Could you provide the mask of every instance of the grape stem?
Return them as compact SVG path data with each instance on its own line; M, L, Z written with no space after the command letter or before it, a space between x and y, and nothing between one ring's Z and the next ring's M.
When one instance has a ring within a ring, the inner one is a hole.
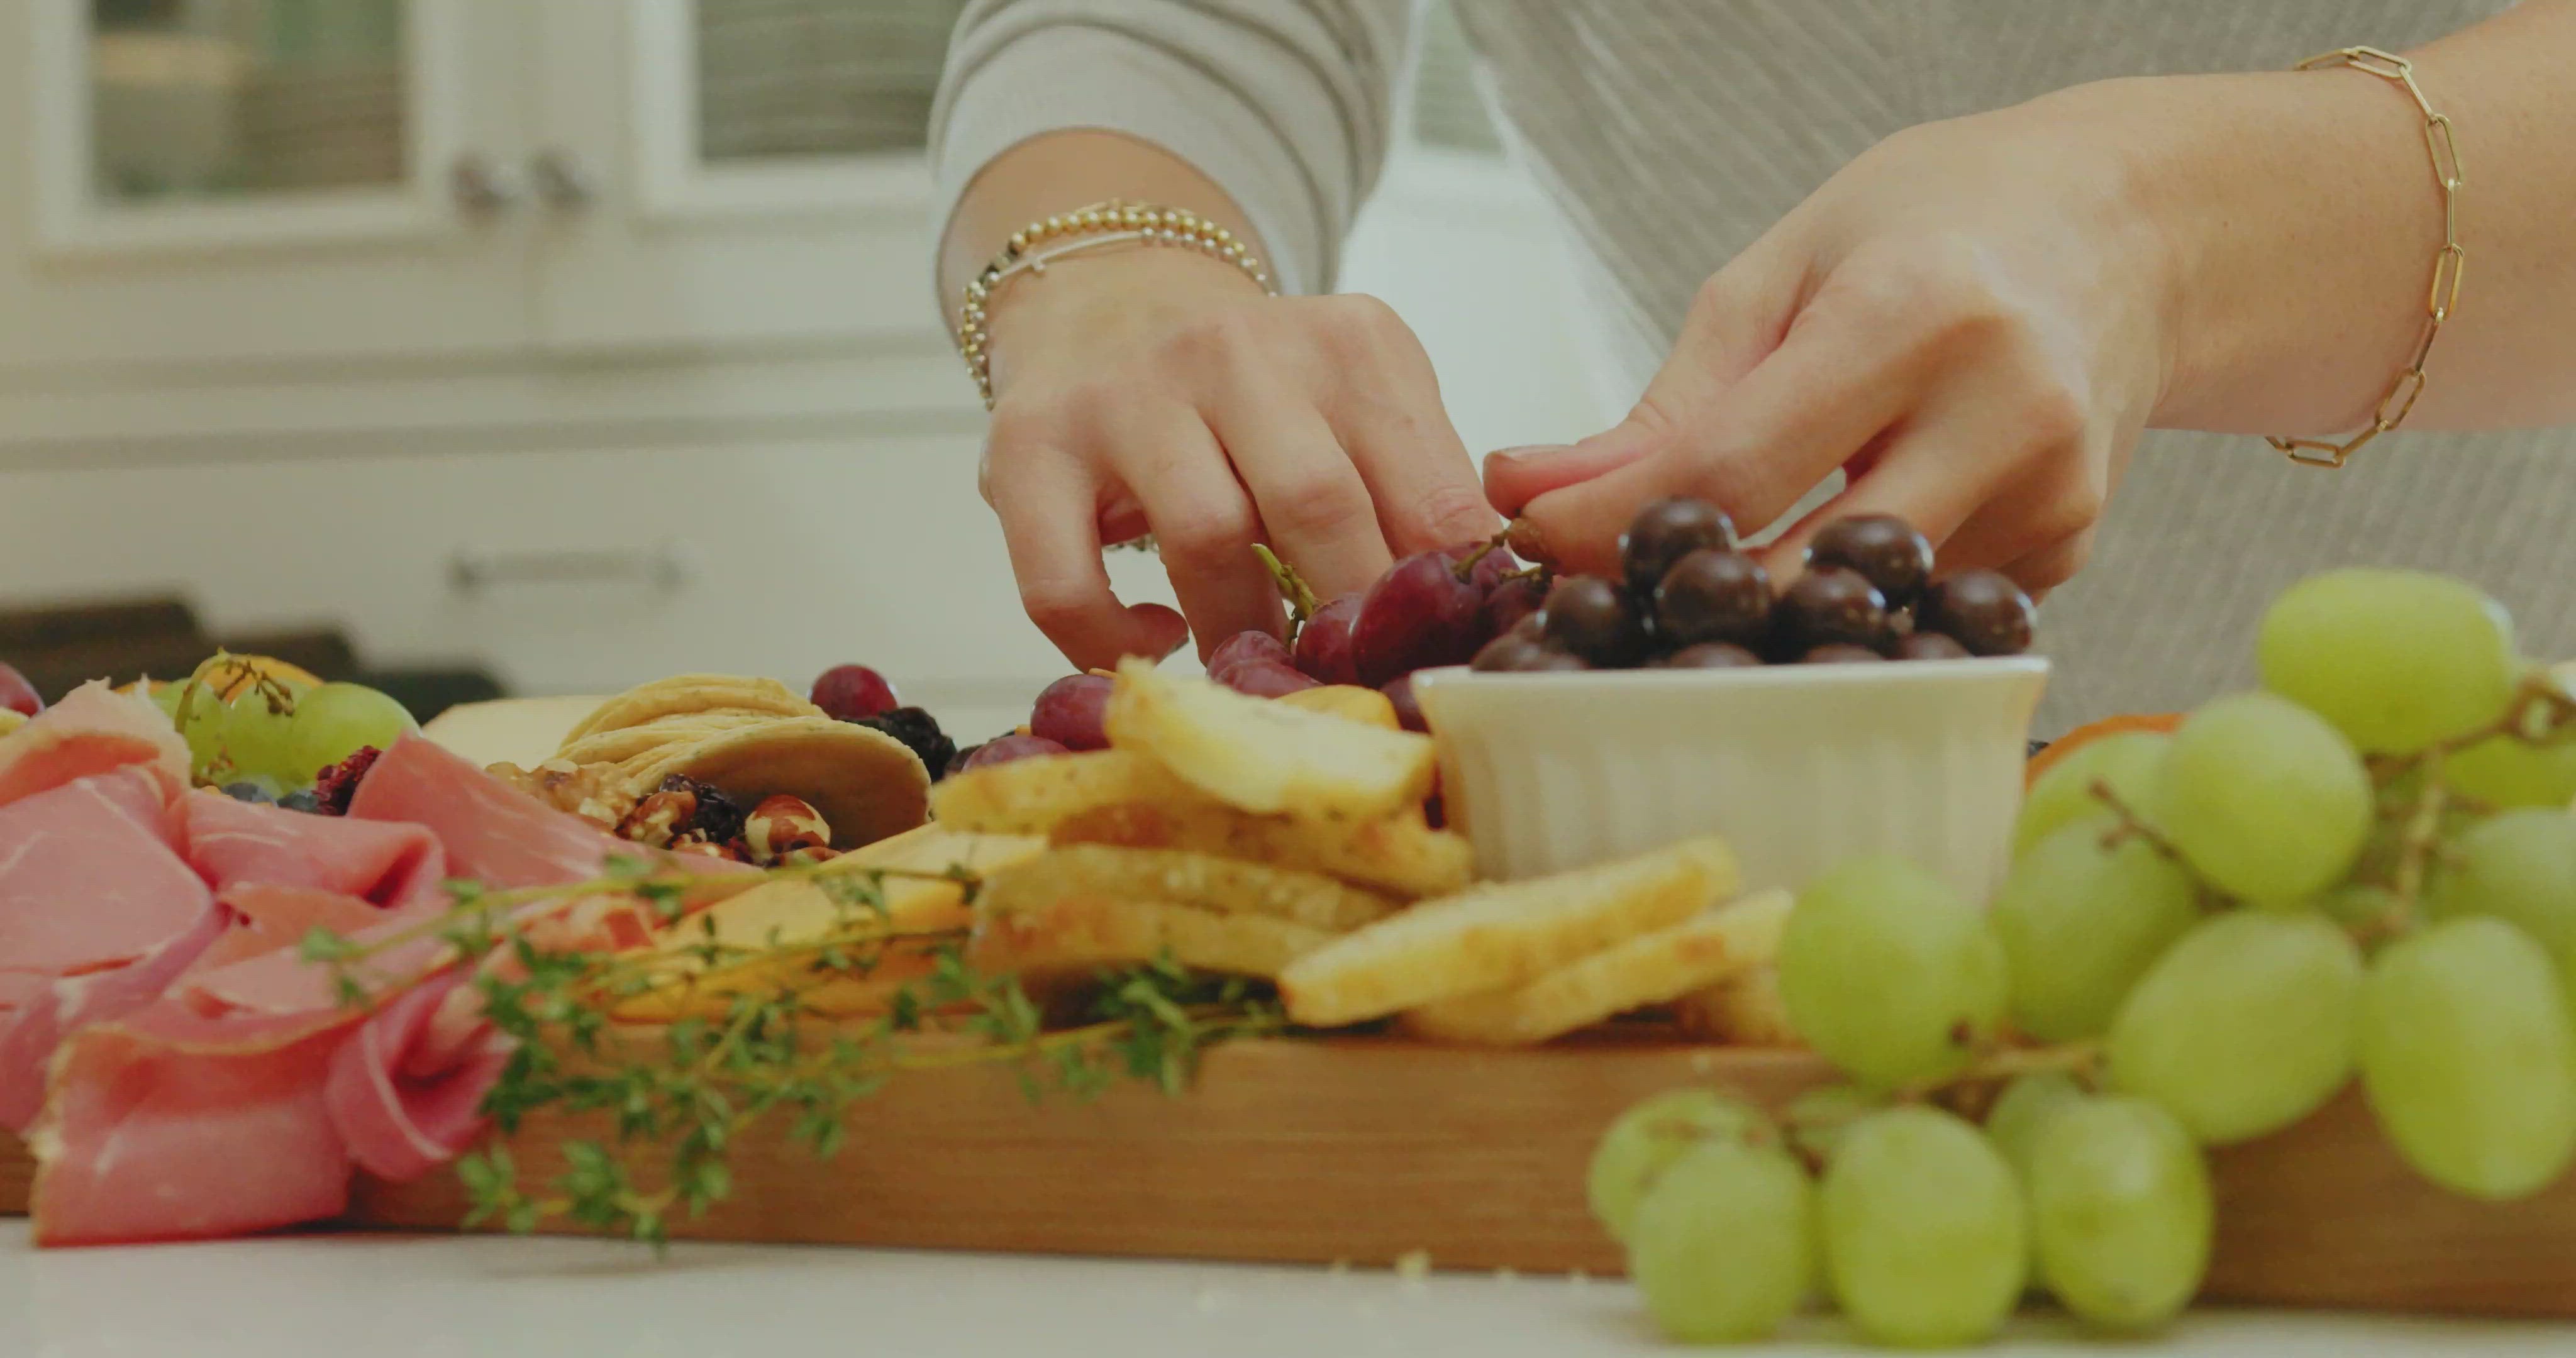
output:
M1459 582L1466 583L1472 581L1474 569L1482 559L1504 545L1503 535L1499 534L1479 546L1473 551L1453 564L1452 573Z
M2103 1056L2100 1042L2089 1040L2036 1047L1995 1047L1983 1053L1965 1069L1948 1076L1903 1087L1894 1095L1898 1100L1918 1102L1960 1087L2001 1082L2023 1075L2056 1072L2071 1074L2090 1083Z
M2089 793L2112 811L2118 823L2105 834L2101 847L2106 851L2131 838L2142 839L2169 860L2181 862L2179 850L2125 803L2106 778L2095 778L2088 787Z
M1301 627L1322 607L1319 599L1294 568L1280 559L1264 544L1255 543L1252 547L1290 608L1290 617L1285 642L1293 649Z

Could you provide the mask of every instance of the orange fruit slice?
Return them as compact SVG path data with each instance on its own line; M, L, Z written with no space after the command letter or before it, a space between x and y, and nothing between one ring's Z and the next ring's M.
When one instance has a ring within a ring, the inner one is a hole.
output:
M2059 761L2083 746L2110 736L2135 732L2170 733L2180 725L2186 714L2179 713L2116 714L2075 728L2028 759L2025 771L2025 788L2035 782Z

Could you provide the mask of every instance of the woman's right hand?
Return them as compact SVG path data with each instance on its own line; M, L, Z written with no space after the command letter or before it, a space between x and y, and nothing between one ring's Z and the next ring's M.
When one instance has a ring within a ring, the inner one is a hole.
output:
M1496 523L1473 463L1443 409L1434 372L1417 339L1388 306L1368 296L1269 297L1229 263L1176 249L1140 248L1057 261L1041 276L1015 278L988 301L986 321L995 400L979 488L1000 519L1027 614L1078 667L1110 667L1123 655L1166 656L1195 633L1202 654L1243 629L1280 631L1283 605L1251 545L1265 542L1325 599L1367 586L1400 555L1490 535ZM1121 605L1102 566L1102 545L1153 534L1185 616L1156 605Z

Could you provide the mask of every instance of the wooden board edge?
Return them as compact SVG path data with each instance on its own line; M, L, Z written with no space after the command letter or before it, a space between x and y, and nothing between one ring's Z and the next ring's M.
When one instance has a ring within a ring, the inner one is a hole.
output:
M768 1127L748 1133L734 1150L735 1199L674 1231L682 1238L1260 1262L1386 1264L1419 1249L1439 1268L1618 1274L1623 1261L1582 1205L1582 1172L1601 1127L1636 1098L1686 1083L1718 1084L1774 1107L1831 1075L1806 1053L1591 1041L1501 1051L1355 1038L1242 1042L1211 1051L1192 1090L1175 1097L1130 1084L1089 1103L1029 1102L1011 1071L978 1066L904 1077L855 1107L849 1148L821 1163ZM2576 1318L2576 1177L2516 1204L2482 1204L2435 1189L2408 1170L2378 1132L2359 1093L2349 1090L2294 1129L2213 1155L2221 1225L2205 1301L2401 1312ZM405 1230L454 1230L466 1201L452 1174L436 1172L405 1185L359 1179L347 1224ZM563 1140L599 1136L598 1122L536 1119L509 1144L532 1181L555 1173ZM25 1182L24 1159L0 1145L0 1206Z

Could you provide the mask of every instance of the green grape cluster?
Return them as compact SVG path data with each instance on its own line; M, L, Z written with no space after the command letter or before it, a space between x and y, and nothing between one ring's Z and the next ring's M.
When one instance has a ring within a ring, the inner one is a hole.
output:
M382 749L417 726L409 712L394 698L367 686L344 682L308 684L261 673L248 663L219 654L188 680L163 686L152 695L190 749L192 782L212 786L252 785L270 800L313 784L318 774L367 746Z
M2208 1267L2216 1210L2204 1149L2282 1132L2355 1084L2397 1154L2434 1185L2481 1200L2515 1200L2558 1181L2576 1150L2576 694L2517 657L2506 612L2472 585L2422 573L2355 569L2313 577L2281 595L2263 621L2257 648L2263 688L2214 698L2170 732L2112 735L2069 753L2028 789L2006 876L1991 902L1970 902L1911 864L1878 858L1843 864L1807 884L1783 932L1777 964L1781 1000L1802 1038L1851 1080L1790 1102L1777 1128L1756 1109L1705 1091L1639 1106L1602 1142L1594 1209L1624 1240L1649 1310L1676 1339L1760 1339L1815 1291L1874 1343L1927 1347L1990 1337L2029 1287L2108 1331L2152 1329L2191 1302Z

